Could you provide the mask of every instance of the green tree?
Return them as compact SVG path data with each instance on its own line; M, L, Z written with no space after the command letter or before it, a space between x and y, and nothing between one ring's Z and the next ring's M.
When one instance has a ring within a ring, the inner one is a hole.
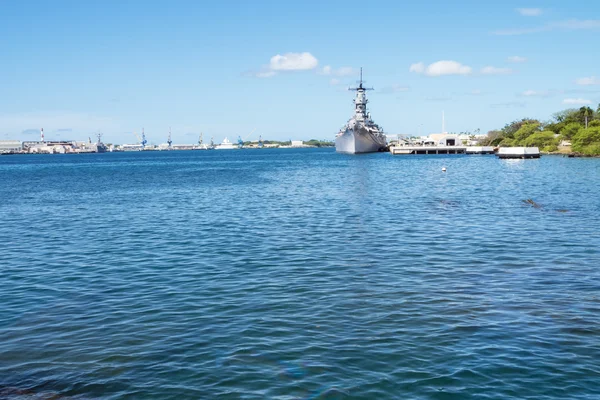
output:
M554 132L550 131L545 131L541 132L536 132L532 134L522 141L522 145L529 147L539 147L543 151L549 152L558 150L558 144L559 140Z
M509 124L505 125L505 126L502 130L504 137L512 139L516 133L524 125L537 123L539 126L540 121L534 119L526 118L522 118L524 119L514 121Z
M580 152L587 155L600 155L600 127L590 127L587 129L580 129L573 139L572 144L572 149L575 151Z
M567 123L573 122L574 116L577 114L578 110L576 109L565 109L567 110L560 111L553 114L552 118L558 122Z
M522 143L526 139L533 134L540 131L540 122L532 122L528 123L522 125L519 130L514 133L514 138L518 143Z
M565 126L560 132L562 139L567 140L571 140L578 132L582 127L579 123L575 122L574 122Z

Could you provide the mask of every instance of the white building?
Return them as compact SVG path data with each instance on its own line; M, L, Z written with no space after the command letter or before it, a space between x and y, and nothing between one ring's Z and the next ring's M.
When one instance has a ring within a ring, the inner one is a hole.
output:
M292 140L291 142L291 146L294 147L303 147L303 141L297 140Z
M22 142L14 140L0 140L0 153L11 153L18 152L22 151L23 147Z

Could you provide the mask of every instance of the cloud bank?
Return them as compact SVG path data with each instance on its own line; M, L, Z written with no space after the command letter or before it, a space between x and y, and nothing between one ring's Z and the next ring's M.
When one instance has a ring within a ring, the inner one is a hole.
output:
M275 76L278 72L303 71L315 69L318 65L318 59L308 52L298 53L290 52L282 55L278 54L272 57L271 58L268 65L263 67L259 72L248 72L247 75L254 76L260 78L267 78Z
M442 60L433 63L427 66L422 62L412 64L409 69L410 72L427 75L425 76L435 77L451 75L468 75L472 73L472 68L455 61L447 60Z

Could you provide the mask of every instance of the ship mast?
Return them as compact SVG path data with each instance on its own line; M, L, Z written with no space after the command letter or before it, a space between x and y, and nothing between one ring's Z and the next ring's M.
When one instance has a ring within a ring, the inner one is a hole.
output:
M364 121L367 117L367 105L368 101L366 97L366 90L373 90L373 88L369 88L363 87L362 68L361 66L360 71L360 77L359 86L354 88L350 88L347 90L357 91L356 96L354 100L355 106L355 116L358 121Z

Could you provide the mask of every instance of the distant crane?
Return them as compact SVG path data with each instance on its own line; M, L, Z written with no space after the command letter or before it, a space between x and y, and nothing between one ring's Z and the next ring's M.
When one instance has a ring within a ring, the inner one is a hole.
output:
M201 131L199 138L199 139L198 143L201 147L203 143L203 134Z
M171 127L169 127L169 133L167 142L168 144L168 148L171 149L172 147L171 131Z
M146 137L145 135L144 128L142 128L142 140L141 145L142 143L142 148L145 148L145 146L147 143Z
M142 128L142 137L136 133L134 131L133 133L137 139L139 144L143 145L142 146L142 149L146 147L146 143L148 143L148 141L146 139L146 135L144 132L144 128Z
M242 141L241 136L238 136L238 148L243 148L244 141L245 143L249 137L256 131L256 128L254 128Z
M142 146L142 149L144 149L147 142L146 137L144 132L144 128L142 128L142 134L141 138L137 133L134 132L134 134L138 140L139 144L143 145Z
M262 135L260 135L259 138L258 144L258 148L263 148L264 144L262 140Z

